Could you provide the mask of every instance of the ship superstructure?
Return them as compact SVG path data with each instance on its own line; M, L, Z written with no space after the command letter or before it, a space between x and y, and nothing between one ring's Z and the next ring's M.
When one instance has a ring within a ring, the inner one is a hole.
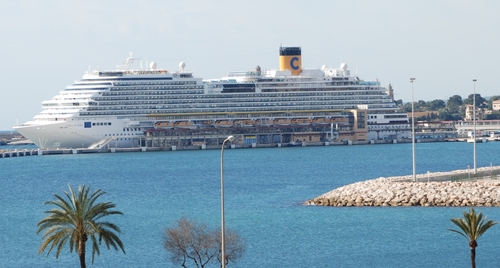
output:
M353 139L364 140L410 138L407 114L399 111L391 96L392 87L383 88L378 81L365 82L356 75L351 74L346 64L341 64L340 68L302 69L300 47L280 47L280 70L263 70L258 66L251 72L233 72L220 79L203 80L194 76L192 72L186 71L184 62L179 64L179 70L171 71L157 68L156 63L151 63L148 68L132 69L133 63L141 60L130 55L116 70L86 72L82 78L49 100L42 102L43 111L32 120L14 128L41 148L68 148L95 147L112 142L113 147L132 147L141 146L141 139L152 131L192 129L247 129L260 127L322 125L332 126L353 125L355 117L357 126L351 127ZM357 130L364 130L365 134L356 135Z

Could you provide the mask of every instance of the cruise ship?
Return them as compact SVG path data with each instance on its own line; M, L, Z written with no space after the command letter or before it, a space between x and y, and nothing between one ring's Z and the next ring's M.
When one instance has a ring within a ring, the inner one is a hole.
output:
M178 70L173 71L157 68L157 64L152 62L142 69L142 60L132 54L114 70L96 70L86 72L81 79L68 86L51 99L42 102L42 112L31 120L13 128L41 148L95 148L106 144L126 148L144 146L144 138L153 132L166 131L208 129L249 129L264 127L325 125L339 130L339 126L351 124L351 129L365 129L365 134L351 137L358 140L369 140L410 138L408 115L399 110L393 99L393 90L390 84L385 88L377 81L364 81L350 71L344 62L337 68L322 67L317 69L302 69L301 47L279 47L279 69L264 70L259 66L248 72L231 72L226 77L205 80L194 76L193 72L185 70L185 64L181 62ZM139 68L133 67L141 63Z

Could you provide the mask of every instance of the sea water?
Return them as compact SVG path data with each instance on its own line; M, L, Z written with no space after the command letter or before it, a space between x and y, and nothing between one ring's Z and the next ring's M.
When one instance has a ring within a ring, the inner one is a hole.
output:
M231 149L225 149L225 211L226 227L236 231L245 239L247 248L242 258L227 267L470 267L470 252L466 238L446 229L455 227L449 219L461 216L465 208L435 207L329 207L303 206L303 202L346 184L375 178L412 174L411 144L381 145ZM90 267L175 267L163 245L163 234L166 227L174 226L179 218L185 217L218 229L221 221L220 194L220 150L183 151L33 156L0 159L0 267L78 267L78 256L65 248L57 260L54 254L37 256L37 252L42 240L36 233L38 221L45 217L44 211L51 209L44 202L55 199L53 194L62 194L69 186L85 185L108 192L101 201L112 201L124 215L109 216L109 220L116 223L122 230L121 236L127 254L101 247L101 255L96 257L93 266L90 261L91 247L87 245L87 262ZM448 171L473 167L473 146L466 143L418 143L416 147L417 173ZM477 267L500 267L500 226L494 226L478 240ZM477 144L477 167L500 165L498 155L500 142ZM500 208L477 208L491 219L500 221Z

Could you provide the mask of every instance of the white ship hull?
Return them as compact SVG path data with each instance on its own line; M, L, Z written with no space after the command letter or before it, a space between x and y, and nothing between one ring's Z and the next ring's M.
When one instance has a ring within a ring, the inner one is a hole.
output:
M114 119L92 120L83 119L76 121L64 121L42 124L38 124L35 122L29 122L22 126L17 126L13 128L40 148L87 148L106 137L113 137L113 139L109 144L110 147L138 147L140 138L144 136L142 131L135 131L129 129L136 129L129 126L124 120ZM101 125L88 128L84 128L84 122L92 122L96 123L105 122L112 125Z

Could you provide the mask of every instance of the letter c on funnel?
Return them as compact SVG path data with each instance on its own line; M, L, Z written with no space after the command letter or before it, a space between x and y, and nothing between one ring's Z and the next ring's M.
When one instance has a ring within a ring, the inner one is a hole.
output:
M293 57L290 61L290 65L293 70L298 70L299 68L299 66L296 66L294 63L300 59L297 57Z

